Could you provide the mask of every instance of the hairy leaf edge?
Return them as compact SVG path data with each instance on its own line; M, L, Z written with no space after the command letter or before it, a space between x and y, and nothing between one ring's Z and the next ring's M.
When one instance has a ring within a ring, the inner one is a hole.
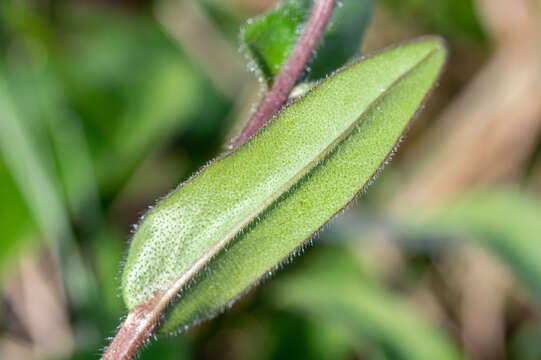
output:
M283 111L288 107L302 100L321 84L335 75L371 58L375 57L387 51L411 44L426 41L434 41L440 44L444 52L444 61L432 85L423 98L414 114L410 119L390 152L380 164L376 171L346 205L330 217L328 221L310 235L305 241L268 271L272 273L288 260L293 257L309 243L315 235L328 225L331 221L348 208L355 199L366 190L368 186L372 184L382 170L385 164L389 162L409 129L413 121L418 115L437 84L447 64L447 47L444 39L435 35L427 35L386 47L368 56L363 56L350 64L344 66L318 82L315 86L302 96L285 106L243 146L248 146L258 135L269 124ZM243 221L241 226L237 226L239 230L230 232L213 246L201 257L196 261L166 289L157 291L144 302L128 310L146 307L151 304L153 308L162 312L189 281L245 227L282 195L273 197L272 201L266 201L261 209L255 214ZM359 123L365 114L373 108L394 86L398 82L421 65L439 49L434 49L429 52L413 66L393 81L391 85L374 100L352 125L322 152L322 156L312 161L303 169L310 168L301 175L288 182L284 187L287 189L293 186L312 169L316 167L340 142L344 140ZM210 161L186 180L156 202L139 220L138 224L142 223L148 214L159 204L203 172L211 165L231 155L235 152L230 150ZM212 316L214 316L230 306L237 300L269 276L265 274L225 305ZM287 191L281 188L282 192L277 192L281 194ZM133 232L138 229L136 225ZM127 259L129 248L125 258ZM186 327L192 327L194 323Z
M372 184L383 169L391 160L412 124L417 117L422 111L428 99L437 86L442 74L445 70L448 59L445 43L445 41L436 36L425 36L420 38L383 49L381 52L414 42L433 39L439 41L444 51L444 61L432 85L428 90L419 104L416 111L411 117L404 129L389 153L381 162L377 169L353 197L342 208L338 210L323 224L312 233L289 254L283 258L274 266L270 268L260 277L221 307L203 319L194 321L181 327L180 329L160 329L160 334L168 334L175 335L184 331L200 323L213 318L232 306L235 302L244 296L261 283L272 276L275 272L289 262L309 245L318 235L322 231L353 204L367 189ZM359 120L368 112L383 98L394 85L420 66L438 50L435 49L431 51L415 65L395 80L384 93L376 98L359 117ZM337 141L333 143L331 150L326 152L322 159L306 173L302 177L308 176L310 172L316 168L342 142L346 140L355 127L359 125L358 119L346 132L346 136L342 137ZM189 285L189 282L196 279L198 272L209 262L206 262L188 281L179 288L172 300L181 295L184 288ZM269 209L283 196L287 196L288 190L287 190L255 217ZM367 57L346 66L336 71L333 75L358 63L367 59ZM254 219L254 218L235 235L235 237L241 233ZM213 257L226 247L234 238L224 245ZM297 185L302 178L288 188L291 189ZM378 56L379 52L370 56ZM325 80L323 78L318 84ZM309 94L311 90L306 94L303 97Z

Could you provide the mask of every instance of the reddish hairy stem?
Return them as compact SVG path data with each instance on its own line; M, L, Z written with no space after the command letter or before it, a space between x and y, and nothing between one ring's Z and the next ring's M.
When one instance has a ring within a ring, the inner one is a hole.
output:
M243 144L252 136L276 114L287 100L291 91L304 68L320 38L333 10L336 0L314 0L314 5L312 13L306 25L304 31L301 35L285 65L276 78L270 90L263 98L256 111L252 116L236 140L233 148L237 148Z
M271 119L287 100L292 89L303 70L320 38L334 7L336 0L314 0L313 10L304 30L286 63L277 77L271 89L265 96L257 109L235 142L234 148L241 146L267 122ZM158 323L159 317L175 294L169 291L153 297L150 301L131 310L115 337L102 356L101 360L129 360L134 356L140 347L150 336Z
M120 329L115 336L113 340L102 356L100 360L128 360L133 358L140 347L151 335L158 322L160 316L166 307L169 301L167 294L161 293L153 297L150 301L131 310L122 324Z

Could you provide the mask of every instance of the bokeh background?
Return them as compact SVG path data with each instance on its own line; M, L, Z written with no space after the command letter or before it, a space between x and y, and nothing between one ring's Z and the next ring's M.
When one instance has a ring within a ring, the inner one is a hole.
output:
M541 359L541 3L537 0L374 0L371 22L360 48L365 55L395 42L429 33L441 34L448 41L450 56L445 74L390 165L353 207L318 236L302 255L217 318L179 335L154 340L140 353L140 359L525 359ZM274 0L0 0L0 359L97 359L125 313L119 290L119 276L131 229L148 206L222 151L260 98L261 88L238 50L238 30L248 18L273 7Z

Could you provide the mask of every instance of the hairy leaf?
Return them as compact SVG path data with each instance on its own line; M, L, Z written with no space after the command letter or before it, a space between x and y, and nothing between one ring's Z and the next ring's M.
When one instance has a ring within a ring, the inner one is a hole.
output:
M269 82L278 74L288 58L302 31L304 25L310 16L313 0L289 0L282 3L274 10L266 14L250 20L241 32L241 39L242 45L257 71ZM318 46L315 51L316 55L309 64L310 70L307 75L307 79L318 80L342 66L353 56L359 52L361 40L369 20L371 11L371 0L341 0L335 8Z
M182 290L181 298L166 329L188 324L209 316L237 297L259 279L271 271L345 206L372 180L394 150L410 120L436 79L444 61L445 51L440 41L434 38L427 38L383 52L345 69L317 86L303 98L289 106L261 131L237 151L214 162L165 198L145 216L134 236L123 274L123 297L130 310L159 294L169 297Z

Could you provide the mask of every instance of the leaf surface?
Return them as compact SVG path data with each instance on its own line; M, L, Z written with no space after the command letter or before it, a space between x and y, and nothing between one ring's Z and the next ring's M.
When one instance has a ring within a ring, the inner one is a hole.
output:
M445 58L445 49L437 38L424 38L406 45L390 49L343 70L317 86L303 98L289 106L247 143L235 152L212 163L169 195L147 214L134 235L123 274L123 298L130 309L147 302L153 295L166 293L170 295L181 291L181 298L164 330L171 330L178 325L186 325L208 317L239 296L253 284L270 272L300 246L365 188L393 152L410 120L437 78Z
M301 33L311 13L313 0L289 0L282 3L274 10L268 13L250 20L241 32L241 41L243 48L255 67L256 71L269 82L278 74L288 58ZM309 64L310 71L306 75L306 80L318 80L342 66L351 58L358 54L362 37L369 21L372 6L370 0L341 0L335 8L320 40L313 57Z

